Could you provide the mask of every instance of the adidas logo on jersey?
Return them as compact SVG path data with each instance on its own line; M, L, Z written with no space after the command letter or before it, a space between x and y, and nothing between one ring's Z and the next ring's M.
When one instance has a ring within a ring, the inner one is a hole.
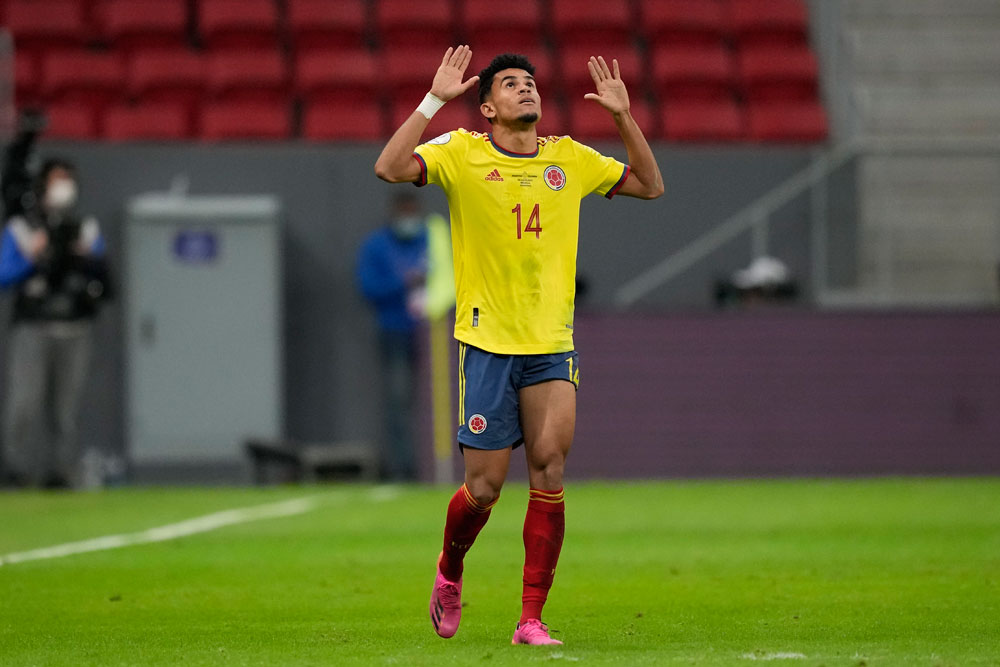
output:
M488 174L485 178L486 181L493 181L500 182L504 181L503 177L499 173L498 169L494 169L493 171Z

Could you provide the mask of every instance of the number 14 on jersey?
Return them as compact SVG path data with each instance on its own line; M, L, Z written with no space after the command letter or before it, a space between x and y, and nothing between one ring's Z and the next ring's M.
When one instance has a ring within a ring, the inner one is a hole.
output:
M520 202L510 211L516 215L517 238L522 239L522 233L526 233L535 232L536 238L540 238L540 233L542 230L540 223L540 213L539 204L535 204L528 218L527 225L522 229L522 208Z

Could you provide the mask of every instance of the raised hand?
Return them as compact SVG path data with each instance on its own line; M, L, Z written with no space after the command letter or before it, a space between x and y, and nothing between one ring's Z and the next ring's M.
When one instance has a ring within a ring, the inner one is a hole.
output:
M624 82L621 80L618 61L613 59L613 71L609 67L602 56L594 57L592 56L588 62L588 68L596 87L597 92L585 94L585 99L596 101L602 106L613 113L623 112L629 110L630 104L627 91Z
M448 101L457 97L478 83L479 77L473 76L463 83L462 79L471 59L472 52L469 46L462 45L456 48L449 47L446 52L433 80L430 92L443 101Z

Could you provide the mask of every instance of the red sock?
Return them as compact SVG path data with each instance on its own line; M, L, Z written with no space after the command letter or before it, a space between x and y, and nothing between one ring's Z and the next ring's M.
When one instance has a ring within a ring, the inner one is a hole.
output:
M529 502L523 530L523 537L525 548L525 562L524 566L521 623L533 618L540 620L542 610L552 583L563 540L565 528L564 501L564 493L562 488L556 491L545 491L537 489L530 489Z
M439 563L442 575L450 581L456 582L462 577L464 557L488 519L492 508L496 501L485 506L477 502L464 483L453 496L448 507L444 538L443 554Z

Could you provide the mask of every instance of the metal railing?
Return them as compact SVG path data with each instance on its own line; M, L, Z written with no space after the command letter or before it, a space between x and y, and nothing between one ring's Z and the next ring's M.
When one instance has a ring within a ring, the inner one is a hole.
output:
M946 139L890 140L868 138L850 141L821 151L809 164L682 248L622 284L615 293L615 304L621 308L629 308L654 291L663 287L727 243L746 233L750 232L753 257L766 255L770 220L779 209L801 196L808 195L810 199L810 277L816 303L820 305L894 305L906 302L910 305L962 305L983 304L982 295L926 295L915 298L905 298L893 293L891 279L885 280L876 290L830 289L828 277L828 180L835 171L854 160L868 156L955 156L959 157L990 156L1000 160L1000 139L990 141L953 138ZM998 219L996 253L1000 260L1000 219ZM887 264L879 268L884 275L891 275L891 267ZM1000 198L1000 182L991 191Z

